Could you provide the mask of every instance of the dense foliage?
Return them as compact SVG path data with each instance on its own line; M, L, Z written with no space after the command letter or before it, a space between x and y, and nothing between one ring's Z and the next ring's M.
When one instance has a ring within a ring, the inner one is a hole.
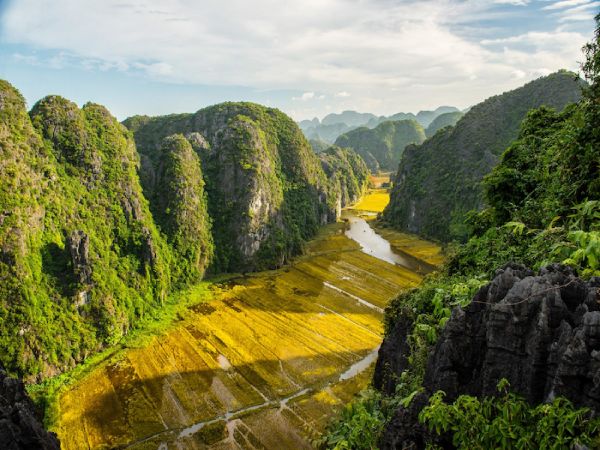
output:
M324 141L321 139L310 139L309 142L312 148L315 152L316 153L320 153L326 150L331 146L328 142Z
M523 398L510 392L506 380L502 380L498 386L501 396L481 399L463 394L451 404L443 403L444 393L440 390L430 398L429 404L420 412L420 420L437 433L453 433L452 443L457 449L466 450L508 449L555 450L575 448L582 446L597 449L600 445L600 418L594 417L589 409L575 409L569 401L560 397L547 404L542 404L532 407ZM430 445L432 450L437 447Z
M181 135L174 135L164 139L161 149L161 153L153 172L154 176L148 191L151 210L158 226L163 231L179 262L172 267L173 274L184 283L200 281L213 255L213 246L210 222L200 160L189 142Z
M600 274L600 115L600 89L598 85L600 69L600 27L595 41L585 47L588 58L583 67L590 86L584 88L581 101L559 113L545 106L531 111L521 125L517 139L502 154L499 163L483 181L480 190L484 193L487 207L483 211L470 213L468 219L470 238L466 244L450 249L448 262L442 271L427 277L421 287L401 294L386 310L386 334L390 333L400 318L408 318L413 326L407 340L410 347L409 368L394 380L395 394L392 398L382 397L359 415L360 422L378 430L372 419L388 421L392 414L383 406L392 402L405 405L421 391L426 364L441 330L449 319L452 307L469 305L473 296L498 268L508 262L518 262L536 268L551 262L560 262L574 266L584 278ZM504 395L497 399L460 396L452 405L444 404L442 393L432 396L430 405L421 411L421 421L439 433L451 433L457 448L568 448L575 443L598 447L599 422L584 410L576 410L568 401L559 398L548 404L532 405L505 390ZM358 418L345 416L334 424L323 440L336 439L340 442L350 437L344 426ZM453 132L444 129L427 142L439 150L439 142L448 142ZM468 119L466 115L457 128Z
M355 152L349 149L341 148L336 146L332 146L319 155L324 170L330 182L330 190L336 192L336 197L340 199L340 205L348 205L357 202L366 191L369 181L369 171L363 159Z
M395 170L406 146L410 144L419 144L425 140L425 133L422 126L414 120L405 120L401 121L385 121L373 129L361 127L346 133L338 137L335 143L338 146L351 148L363 157L371 171L376 172L380 170L386 171Z
M159 307L176 279L170 272L171 265L176 263L168 246L156 228L140 187L136 172L139 161L130 134L101 106L89 103L81 109L61 97L47 97L36 104L28 116L22 96L6 82L0 82L0 202L3 208L0 221L0 276L3 280L0 290L0 361L9 371L24 375L47 376L72 366L105 344L115 342L149 311Z
M397 172L389 206L384 213L385 220L395 226L427 237L445 241L466 239L469 230L463 221L468 210L483 208L484 199L481 181L497 164L502 153L511 141L517 137L520 124L529 110L545 105L561 111L567 104L580 100L582 82L572 73L562 71L531 82L520 88L491 98L475 106L453 127L441 130L421 145L407 147Z

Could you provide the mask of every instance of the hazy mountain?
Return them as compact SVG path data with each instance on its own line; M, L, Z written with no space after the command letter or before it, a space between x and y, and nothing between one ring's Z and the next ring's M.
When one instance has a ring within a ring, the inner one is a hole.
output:
M464 115L464 113L459 111L442 114L436 117L430 124L426 129L426 133L427 137L431 137L439 130L448 126L454 126Z
M376 172L380 170L385 171L395 170L406 146L410 144L419 143L425 141L425 133L421 125L413 120L402 120L400 121L385 121L373 129L361 127L339 136L336 141L337 146L351 148L363 157L371 171Z

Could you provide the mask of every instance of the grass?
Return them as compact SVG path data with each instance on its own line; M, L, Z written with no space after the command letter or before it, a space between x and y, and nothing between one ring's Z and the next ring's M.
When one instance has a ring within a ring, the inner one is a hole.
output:
M59 406L60 396L65 390L81 381L92 372L103 366L113 359L118 358L127 348L141 348L148 344L153 338L166 332L176 321L180 320L187 309L191 306L212 298L211 282L205 281L171 296L165 303L162 308L154 311L139 322L138 327L123 338L120 343L105 350L91 356L71 370L55 377L47 379L41 383L28 385L27 390L34 402L45 410L44 419L46 428L53 428L57 425L59 418Z

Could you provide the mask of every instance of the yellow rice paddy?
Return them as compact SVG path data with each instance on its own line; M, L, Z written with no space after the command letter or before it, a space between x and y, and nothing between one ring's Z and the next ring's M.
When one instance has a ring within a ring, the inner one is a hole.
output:
M353 365L372 362L382 337L382 308L403 289L415 286L422 280L420 275L362 253L359 246L343 234L343 224L335 224L325 228L308 247L308 253L289 267L213 285L213 299L190 307L185 318L141 348L127 349L99 365L61 394L56 430L65 450L76 449L124 448L139 449L212 448L299 449L310 448L310 440L323 430L332 414L368 384L372 370L352 370ZM435 262L422 245L385 229L386 236ZM383 203L383 193L376 192L364 200L367 208L379 208Z

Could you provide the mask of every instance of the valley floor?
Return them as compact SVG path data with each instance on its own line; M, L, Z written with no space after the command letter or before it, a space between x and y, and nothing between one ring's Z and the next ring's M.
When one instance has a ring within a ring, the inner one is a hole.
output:
M325 228L309 246L307 254L288 267L212 285L213 299L190 307L185 317L165 333L155 337L144 347L124 350L96 367L61 394L59 402L59 417L56 429L64 449L101 448L163 449L180 448L240 448L295 449L310 448L310 440L322 431L333 413L368 384L383 330L383 308L400 290L417 285L421 280L421 274L367 254L357 242L345 235L347 224L339 223ZM413 238L406 242L408 254L439 255L439 247ZM393 232L386 230L386 239L392 241ZM408 238L398 233L397 240Z

